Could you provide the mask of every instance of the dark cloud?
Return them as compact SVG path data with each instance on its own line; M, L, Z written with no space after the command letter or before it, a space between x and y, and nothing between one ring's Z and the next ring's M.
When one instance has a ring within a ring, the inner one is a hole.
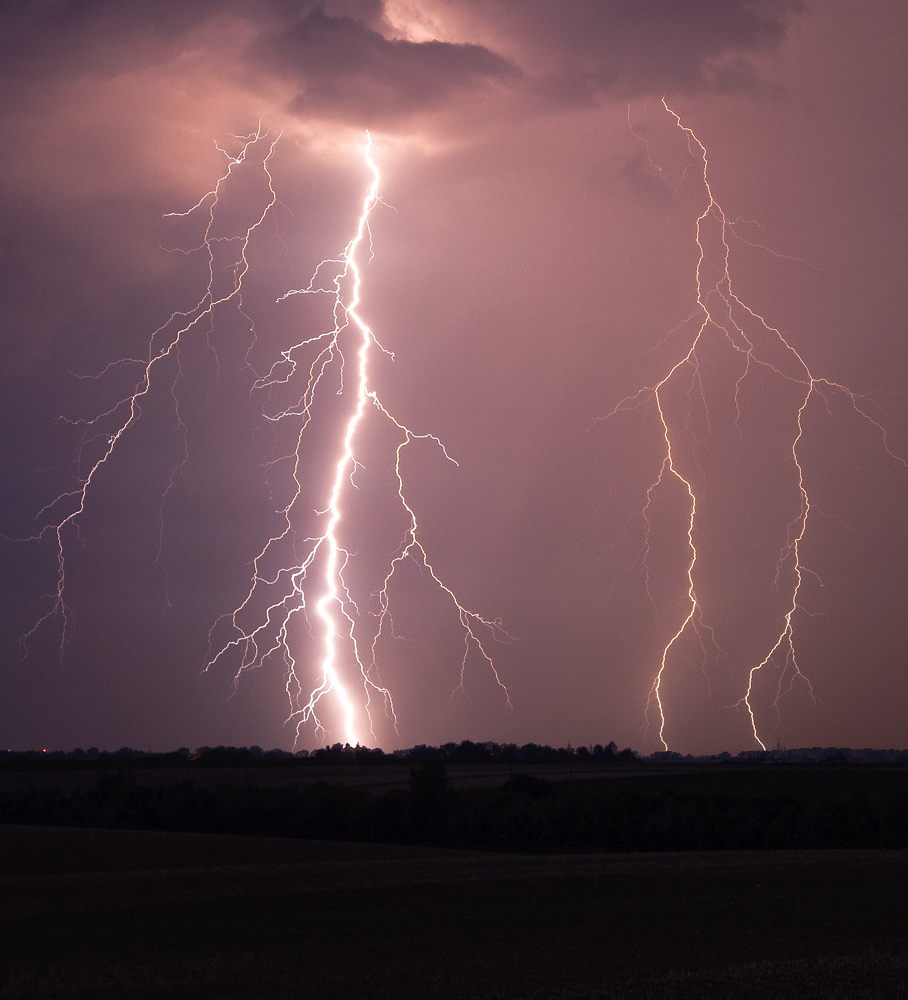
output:
M520 74L507 60L481 46L437 41L415 42L399 39L388 39L362 21L348 16L331 17L320 5L276 34L264 36L250 51L258 63L285 81L290 81L299 89L290 109L302 113L322 112L359 119L362 124L442 104L452 92L494 81L512 81Z
M231 29L239 42L240 66L232 53L225 53L218 71L229 77L247 71L279 79L293 87L292 108L299 113L382 120L440 106L460 92L495 81L515 85L521 80L560 103L591 103L610 95L623 98L641 94L750 87L756 78L751 57L780 43L791 17L803 8L803 0L573 0L568 4L546 0L490 0L480 6L463 0L448 0L436 10L446 28L445 41L392 38L383 0L335 0L331 3L279 0L159 0L154 4L108 0L34 0L6 5L0 10L0 64L10 82L92 75L109 76L167 63L185 52L208 49L215 65ZM510 56L518 57L525 73L517 72ZM455 40L480 37L483 45Z
M544 91L561 102L588 103L609 95L623 98L668 92L751 88L757 78L751 58L781 43L790 19L804 8L803 0L686 0L677 3L664 0L573 0L568 4L544 0L491 0L480 8L466 2L459 6L461 15L474 29L499 36L503 51L522 53L521 64L534 67L537 81Z

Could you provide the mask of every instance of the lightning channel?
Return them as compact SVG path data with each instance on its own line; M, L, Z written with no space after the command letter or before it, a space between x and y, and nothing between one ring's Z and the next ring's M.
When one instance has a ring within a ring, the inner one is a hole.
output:
M682 658L683 639L694 638L703 654L704 676L708 648L719 651L714 629L706 620L701 594L703 586L698 545L705 530L700 511L706 476L696 457L696 448L682 461L677 450L682 437L702 447L705 442L691 419L695 402L710 423L701 375L706 345L721 339L738 363L730 382L735 412L735 429L741 437L742 395L745 385L754 378L769 379L787 387L793 398L793 426L785 445L785 461L796 500L777 555L773 587L783 605L765 652L740 671L742 691L732 707L745 715L756 748L767 749L755 699L758 678L772 666L778 671L771 707L778 725L782 700L800 686L814 705L819 702L812 683L799 666L795 639L798 614L807 614L801 594L805 576L814 575L804 564L802 551L813 511L801 456L805 433L805 414L809 406L821 406L831 415L834 398L843 399L855 418L870 428L888 458L908 469L906 459L892 450L885 427L874 416L870 397L856 393L844 385L817 376L789 339L737 295L733 285L730 260L738 219L730 219L713 193L707 149L689 125L662 99L662 109L686 141L687 161L680 183L692 176L702 195L694 226L695 264L695 304L689 315L664 341L688 327L691 332L662 377L625 398L596 421L609 421L628 411L650 407L656 419L661 456L655 476L648 484L642 509L644 536L638 557L650 602L656 607L650 588L651 528L656 498L673 484L685 498L684 545L687 551L680 613L661 651L646 700L645 715L664 751L669 749L671 714L665 690L666 677ZM667 397L687 387L687 411L680 420L670 406ZM664 183L667 177L653 160L647 140L635 130L627 110L630 130L643 144L648 161Z
M294 485L290 501L279 511L282 529L268 540L255 558L250 586L242 603L227 617L234 636L215 649L213 628L208 670L231 651L240 653L234 681L274 657L284 664L289 711L287 719L299 740L308 724L320 739L329 734L321 706L333 701L347 743L357 746L368 732L375 739L375 705L397 732L398 720L391 691L380 679L378 651L384 637L395 634L391 609L391 589L403 563L414 561L453 607L463 632L464 647L456 690L462 691L469 657L476 654L486 664L508 707L511 699L490 652L489 642L511 640L499 620L487 618L466 607L435 570L420 539L416 512L407 497L401 463L404 452L421 441L435 447L445 461L457 464L436 435L415 432L386 409L370 379L370 359L375 350L394 357L379 341L360 311L362 283L361 257L373 253L369 218L381 202L379 169L374 157L371 136L367 133L363 157L371 179L363 200L355 232L340 256L319 262L307 286L284 293L278 303L297 295L330 297L334 323L331 329L290 346L255 388L264 393L299 379L303 387L293 405L268 415L273 422L296 421L298 429L290 458ZM362 601L348 582L348 568L355 556L342 542L346 495L356 488L356 474L361 467L357 443L369 414L377 415L398 434L393 469L397 502L407 524L397 550L391 554L379 590ZM337 369L337 393L346 409L342 439L334 465L326 504L317 512L324 524L312 537L298 538L295 524L306 501L301 477L304 433L311 423L319 394L326 391L331 369ZM298 618L318 634L322 651L316 684L308 690L294 637ZM282 564L275 574L264 568L289 541L300 555L293 565ZM276 594L252 625L245 624L252 607L263 593ZM363 635L371 619L372 636Z

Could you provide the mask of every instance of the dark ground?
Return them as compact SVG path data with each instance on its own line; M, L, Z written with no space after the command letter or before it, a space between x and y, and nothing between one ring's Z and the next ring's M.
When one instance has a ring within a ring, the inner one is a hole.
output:
M153 997L232 998L461 998L647 1000L683 998L902 998L908 990L908 851L720 852L529 857L475 854L448 850L194 834L0 826L0 944L4 963L0 997L109 998Z
M372 794L380 794L394 788L406 788L412 763L329 764L321 763L315 766L186 766L182 768L142 767L141 762L128 766L136 784L142 786L169 784L188 777L199 787L239 786L251 784L265 787L298 786L326 781L368 790ZM454 788L496 787L504 783L514 773L531 775L548 781L567 781L584 778L624 778L630 776L673 775L718 769L709 765L657 764L640 762L630 765L591 762L521 763L514 764L483 761L478 763L445 763L448 779ZM87 790L96 784L100 775L116 768L75 763L66 768L49 760L45 766L24 770L9 766L0 755L0 792L51 787L67 792Z

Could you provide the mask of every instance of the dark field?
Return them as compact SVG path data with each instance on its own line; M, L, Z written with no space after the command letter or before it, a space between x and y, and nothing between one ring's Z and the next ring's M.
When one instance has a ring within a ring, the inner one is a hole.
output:
M547 998L619 1000L693 998L908 998L908 851L787 851L548 856L486 855L452 850L184 833L1 826L0 836L0 935L4 957L0 998L325 998Z
M241 786L252 784L264 787L298 786L325 781L338 782L376 794L397 788L406 788L412 762L365 764L319 764L315 766L244 766L164 768L145 768L139 763L128 767L136 785L149 786L172 783L182 777L190 778L198 787ZM516 764L483 762L446 764L450 784L456 788L494 787L503 783L515 773L531 775L549 781L567 781L586 778L617 778L635 775L679 774L687 770L684 765L660 765L647 762L633 765L584 763L524 763ZM99 775L112 767L71 764L67 766L52 762L26 770L6 766L0 756L0 792L45 787L57 788L67 792L85 790L96 784ZM703 769L703 765L693 765L689 770Z

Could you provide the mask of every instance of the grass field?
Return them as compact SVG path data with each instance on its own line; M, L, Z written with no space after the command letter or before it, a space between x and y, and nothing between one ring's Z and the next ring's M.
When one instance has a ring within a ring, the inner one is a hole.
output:
M523 857L416 848L210 835L0 826L0 940L3 952L2 1000L14 998L319 998L497 998L501 1000L671 1000L675 998L908 998L908 851L759 852Z

